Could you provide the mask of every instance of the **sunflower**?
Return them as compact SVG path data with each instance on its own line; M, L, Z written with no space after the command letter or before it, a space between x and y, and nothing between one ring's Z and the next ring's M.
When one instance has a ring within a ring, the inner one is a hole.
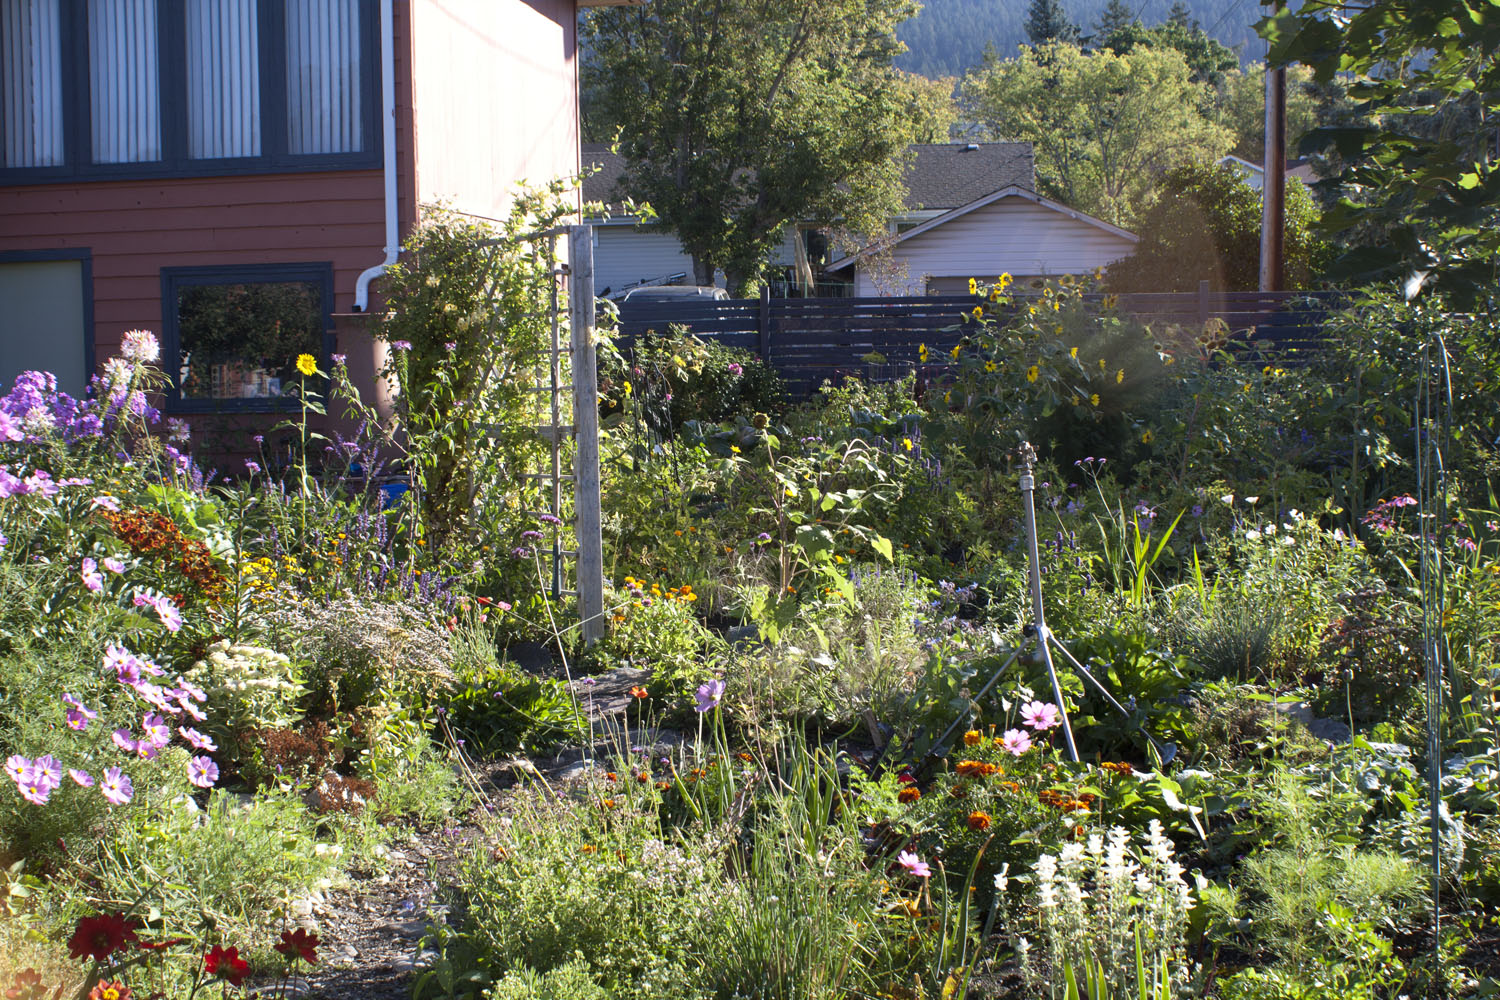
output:
M1035 383L1039 377L1039 366L1034 365L1027 369L1026 377L1028 382Z
M304 353L298 355L295 364L297 370L302 376L309 377L317 374L317 362L313 355Z

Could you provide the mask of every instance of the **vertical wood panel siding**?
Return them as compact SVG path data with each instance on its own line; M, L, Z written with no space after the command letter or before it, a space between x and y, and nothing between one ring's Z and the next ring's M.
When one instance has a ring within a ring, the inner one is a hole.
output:
M1131 241L1021 197L1006 197L896 245L892 254L897 262L906 266L906 279L902 287L877 289L863 267L858 270L855 296L925 294L925 277L988 278L1007 272L1016 275L1054 275L1087 273L1129 254L1135 247Z
M59 14L59 0L0 0L0 167L31 167L54 166L64 162Z
M294 154L355 152L364 147L361 127L359 18L357 0L286 0L288 123L288 150Z
M186 35L188 87L188 154L195 159L208 159L255 156L261 153L260 118L259 42L256 0L188 0L186 11Z
M94 163L152 162L162 156L160 114L157 0L88 0L92 154Z

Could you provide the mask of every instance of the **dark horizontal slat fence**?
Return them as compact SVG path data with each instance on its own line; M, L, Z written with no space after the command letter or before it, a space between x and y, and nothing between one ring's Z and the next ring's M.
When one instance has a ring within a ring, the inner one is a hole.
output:
M925 343L934 356L958 343L964 318L981 299L971 296L923 296L879 298L814 298L624 303L620 304L620 336L627 342L650 331L665 332L669 325L682 325L700 337L754 352L777 368L795 394L811 393L823 380L851 374L874 380L897 378L917 364L920 345ZM1309 352L1318 349L1323 318L1333 293L1281 292L1211 292L1206 285L1190 293L1129 293L1118 296L1118 309L1159 326L1176 326L1195 332L1212 318L1222 319L1236 336L1264 350Z

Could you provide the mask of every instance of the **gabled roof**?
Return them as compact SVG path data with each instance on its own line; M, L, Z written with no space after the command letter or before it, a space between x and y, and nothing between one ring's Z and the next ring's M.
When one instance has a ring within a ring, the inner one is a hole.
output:
M1039 195L1028 189L1014 185L998 191L993 192L903 232L895 238L894 243L900 243L928 232L948 222L1006 198L1016 197L1021 198L1134 243L1140 241L1138 236L1119 227ZM839 270L849 266L871 253L872 248L831 261L826 271Z
M1014 186L1030 190L1034 188L1034 156L1029 142L991 142L980 143L913 144L913 155L904 177L907 188L905 206L907 210L947 210L965 205L987 194ZM606 144L584 143L582 147L582 167L598 166L598 172L583 181L584 201L617 204L623 199L618 187L625 172L624 156L610 151Z

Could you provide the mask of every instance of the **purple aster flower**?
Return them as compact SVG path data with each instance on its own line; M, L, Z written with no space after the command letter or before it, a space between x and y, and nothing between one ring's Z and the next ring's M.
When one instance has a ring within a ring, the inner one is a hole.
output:
M411 350L412 346L411 342L403 340L391 341L390 348L399 352L407 352Z
M81 560L80 576L85 588L94 593L100 593L103 588L103 576L98 570L98 563L92 558L86 557Z
M123 805L129 803L133 796L133 786L131 781L118 767L112 767L105 770L99 783L100 791L109 802L115 805Z
M695 710L700 713L705 713L718 707L726 686L722 680L714 679L698 687L695 694L696 703Z
M213 786L219 778L219 769L211 758L204 756L194 756L188 763L188 774L190 782L199 788L208 788Z
M77 769L69 769L68 773L70 778L78 785L85 788L94 786L94 779L87 772Z

